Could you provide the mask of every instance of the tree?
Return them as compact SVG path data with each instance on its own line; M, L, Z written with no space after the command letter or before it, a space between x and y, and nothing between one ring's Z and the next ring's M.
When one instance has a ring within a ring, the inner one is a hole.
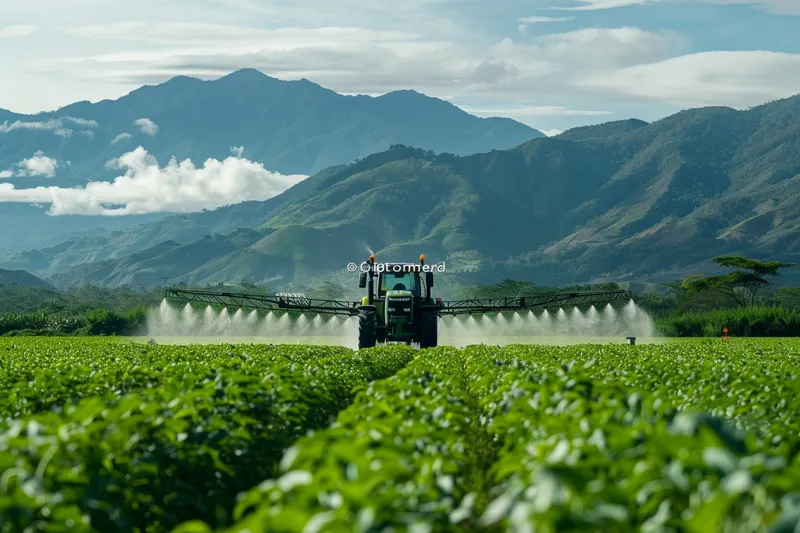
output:
M725 274L705 277L698 275L688 276L680 286L684 296L689 298L715 291L731 299L737 306L744 307L755 305L762 292L769 284L765 276L778 276L780 269L794 266L794 264L775 261L762 261L751 259L738 255L727 255L714 258L713 262L723 267L736 269L735 271Z

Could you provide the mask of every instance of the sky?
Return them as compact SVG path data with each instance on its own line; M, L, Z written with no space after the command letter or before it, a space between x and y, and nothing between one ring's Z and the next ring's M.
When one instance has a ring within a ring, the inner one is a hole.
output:
M551 134L576 126L634 117L651 121L686 108L714 105L744 108L800 93L800 0L407 0L403 2L340 0L134 0L32 0L0 3L0 81L0 107L24 114L52 110L76 101L117 98L142 85L159 83L179 74L212 79L247 66L281 79L306 78L340 93L377 95L400 89L412 89L447 100L478 116L508 116Z

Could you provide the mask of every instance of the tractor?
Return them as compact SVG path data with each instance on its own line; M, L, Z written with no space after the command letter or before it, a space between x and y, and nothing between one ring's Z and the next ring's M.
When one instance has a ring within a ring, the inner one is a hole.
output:
M367 288L367 295L362 298L361 305L357 308L359 324L358 343L359 348L374 347L376 343L401 342L408 344L418 344L420 348L436 347L438 337L438 322L441 299L434 300L431 296L434 280L432 269L426 269L424 255L420 257L420 263L388 263L376 264L373 254L366 263L362 263L368 268L360 273L359 288Z
M168 299L246 309L281 310L309 313L344 315L358 318L358 349L374 347L379 343L395 342L418 344L421 349L438 346L438 317L540 309L558 309L565 306L580 306L599 305L633 298L628 290L614 290L547 293L525 296L447 301L432 297L435 271L443 272L443 265L425 265L425 255L420 256L419 263L377 263L372 254L362 266L358 288L367 289L367 293L359 302L324 299L310 299L301 294L282 293L270 295L182 288L167 288L164 295Z

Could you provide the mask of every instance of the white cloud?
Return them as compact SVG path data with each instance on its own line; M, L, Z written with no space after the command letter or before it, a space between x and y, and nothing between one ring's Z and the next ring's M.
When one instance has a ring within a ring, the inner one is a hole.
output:
M536 37L531 44L521 44L507 38L493 44L477 39L466 43L427 39L421 35L399 32L380 32L358 28L283 29L264 31L255 38L250 34L256 30L212 26L209 41L202 45L193 45L199 34L196 28L191 32L180 24L172 34L168 30L173 26L166 24L134 28L126 26L94 29L98 35L111 34L122 39L132 38L148 43L172 38L172 46L114 53L90 57L61 58L37 62L37 68L87 80L126 83L155 83L181 74L207 79L220 77L243 67L255 68L281 79L307 78L328 88L345 93L382 94L393 90L413 88L429 95L455 95L459 99L485 96L501 100L527 98L534 92L539 95L563 95L563 90L569 87L569 77L584 70L612 68L664 59L685 46L685 39L671 32L650 32L636 28L593 28ZM225 36L216 42L214 35Z
M61 166L56 159L46 156L43 151L39 150L30 158L24 159L12 166L17 169L15 173L12 169L0 171L0 179L10 178L15 176L20 177L44 177L51 178L56 176L56 169ZM66 161L69 167L70 162Z
M113 145L123 141L130 139L134 136L128 133L122 133L118 135L111 141L112 146Z
M242 157L244 151L244 147L242 146L238 146L240 147L230 147L231 153L237 157L240 158Z
M541 130L546 136L551 137L558 135L564 132L562 131L564 130L552 129L547 129L545 130Z
M260 27L194 22L162 22L154 23L132 22L110 24L73 28L67 31L73 34L88 39L142 42L159 45L213 47L218 44L228 44L235 42L240 45L252 44L259 48L276 50L294 48L300 46L312 47L338 45L341 41L345 44L354 40L365 40L371 42L400 42L415 38L419 34L402 31L390 31L336 25L308 28L290 27L266 29Z
M530 16L526 17L518 18L518 28L522 33L526 33L529 26L532 25L542 23L549 23L569 21L575 18L571 16L565 17Z
M74 125L82 127L95 128L99 128L99 123L94 120L89 120L81 118L71 117L67 116L60 120L73 123Z
M354 27L293 28L265 29L216 24L212 23L126 23L78 28L75 32L87 38L130 41L127 51L38 60L37 70L98 83L145 84L159 83L179 74L212 80L243 67L257 68L268 75L287 80L306 78L341 93L381 94L398 89L414 89L432 96L450 95L453 102L489 102L498 107L531 103L534 94L536 104L568 103L571 108L625 109L624 113L639 112L635 100L659 103L658 114L667 113L675 98L660 90L653 92L626 87L637 82L629 77L624 85L611 79L627 67L645 69L650 78L671 85L675 74L668 65L671 58L690 57L691 43L687 37L671 31L650 31L634 27L592 27L519 39L490 39L481 34L453 36L422 32L384 31ZM756 83L761 70L746 60L740 67L735 61L723 66L731 77L748 77L748 83ZM720 103L730 99L731 87L700 80L703 91L716 91ZM789 82L779 80L773 89L764 82L763 101L780 98ZM589 0L575 3L594 8L608 8L622 0ZM549 31L554 21L571 17L513 17L509 20L547 21ZM568 125L560 122L545 125L563 127ZM690 0L661 0L678 3ZM730 2L746 0L713 0Z
M800 2L797 0L574 0L582 5L563 7L549 7L554 10L575 11L592 11L663 2L688 3L700 2L723 5L740 4L752 4L761 6L768 11L775 14L796 15L800 14Z
M21 161L16 165L20 168L16 175L30 177L41 176L50 178L55 177L56 170L59 166L56 159L45 156L42 151L37 151L33 157Z
M39 28L33 25L14 25L10 26L0 27L0 39L6 39L26 37L36 32Z
M378 80L377 85L385 86L388 80L395 88L408 87L408 73L427 76L435 83L449 82L473 68L485 58L461 58L464 50L452 42L427 40L415 34L340 27L309 29L287 28L271 30L254 30L240 27L199 24L165 24L151 24L135 32L126 26L103 28L120 40L131 39L138 42L171 44L171 47L113 53L90 57L75 57L35 61L34 68L50 72L58 72L81 79L140 84L165 80L176 75L190 75L207 78L215 78L245 67L257 68L269 74L286 79L308 78L336 89L343 89L342 85L370 79L369 73L375 71L387 80ZM437 74L423 61L426 56L436 60L438 67L445 66L444 72Z
M613 65L618 66L634 65L668 57L674 52L688 48L688 40L673 31L663 31L653 32L634 27L621 27L619 28L587 28L569 32L544 35L538 39L539 48L546 53L549 60L590 69L595 69Z
M601 116L615 114L611 111L602 111L580 110L572 109L561 106L526 106L504 107L484 107L458 106L465 111L476 116L506 116L510 117L533 116Z
M800 3L796 0L704 0L707 2L717 4L755 4L763 6L763 8L772 13L786 15L800 15Z
M139 129L143 133L150 136L154 136L159 132L159 127L156 123L151 120L147 118L141 118L134 121L134 123Z
M16 121L10 124L6 120L0 127L0 133L8 133L15 130L25 129L34 130L48 130L52 131L62 127L62 122L59 120L50 120L41 122L31 121Z
M163 168L142 146L112 161L115 168L124 169L125 173L111 182L90 182L83 188L39 187L19 190L9 183L0 184L0 202L44 203L50 205L49 215L99 215L112 216L164 212L192 212L250 200L266 200L308 177L299 175L286 176L266 170L262 164L236 157L229 157L222 161L209 158L199 169L189 159L179 162L173 159Z
M528 17L522 17L518 19L518 22L525 24L545 23L567 21L572 20L576 17L568 16L570 17L557 17L535 16L530 16Z
M763 51L741 52L726 52L721 51L692 54L655 63L587 74L578 83L583 87L667 103L685 108L712 105L725 105L737 108L744 108L761 104L772 99L789 97L800 93L800 54L791 54Z
M83 128L96 128L100 126L96 121L73 117L62 117L43 121L17 121L10 123L7 121L0 125L0 134L5 133L9 133L16 130L27 130L52 131L55 135L63 137L70 137L74 130L66 125L71 124Z
M575 0L578 2L582 3L583 5L569 7L550 7L553 9L571 11L580 11L599 10L645 4L652 0Z

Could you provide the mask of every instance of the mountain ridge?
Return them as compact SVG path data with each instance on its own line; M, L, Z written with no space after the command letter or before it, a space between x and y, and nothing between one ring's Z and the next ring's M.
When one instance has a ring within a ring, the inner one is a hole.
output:
M715 107L686 110L649 124L638 120L614 121L548 138L537 138L508 149L461 156L399 145L317 174L270 200L187 216L199 233L212 226L234 232L236 224L244 224L261 237L255 243L241 242L200 264L194 262L181 270L151 262L145 265L151 279L168 272L170 282L213 283L242 280L279 286L325 279L347 280L344 265L374 251L381 260L405 260L423 253L432 261L445 261L452 276L473 282L489 282L512 276L550 285L603 281L662 281L715 268L709 261L715 254L734 253L800 263L800 98L795 97L744 110ZM153 244L154 224L115 236L120 241L104 245L119 255L113 273L131 267L118 245L135 235L141 236L137 251ZM66 265L71 260L68 248L55 254ZM84 259L82 263L98 271L105 266ZM79 284L88 277L73 274L70 283ZM786 279L798 279L798 274L788 271ZM164 237L176 234L164 226Z
M0 269L0 286L9 285L18 285L32 287L37 287L53 289L53 286L41 279L24 270L16 270Z
M0 171L10 170L39 151L59 162L55 177L37 176L15 176L1 181L19 188L85 186L88 181L110 181L119 176L119 169L108 168L106 163L141 146L163 166L173 158L179 161L190 159L198 166L209 159L223 160L231 156L232 147L244 147L244 157L282 175L310 175L387 149L393 144L403 143L428 149L465 154L510 147L544 134L519 122L484 119L469 114L449 102L414 92L399 91L379 97L342 95L307 80L279 80L252 69L243 69L213 81L179 76L160 84L142 86L119 98L96 102L82 101L64 106L55 111L26 115L0 111L0 123L18 124L15 129L0 133ZM47 217L42 208L19 203L0 210L0 224L9 229L0 236L0 254L50 246L101 225L123 230L169 215L157 214L107 218L81 216ZM146 117L156 125L149 131L133 124ZM27 122L44 123L46 127L21 127Z

